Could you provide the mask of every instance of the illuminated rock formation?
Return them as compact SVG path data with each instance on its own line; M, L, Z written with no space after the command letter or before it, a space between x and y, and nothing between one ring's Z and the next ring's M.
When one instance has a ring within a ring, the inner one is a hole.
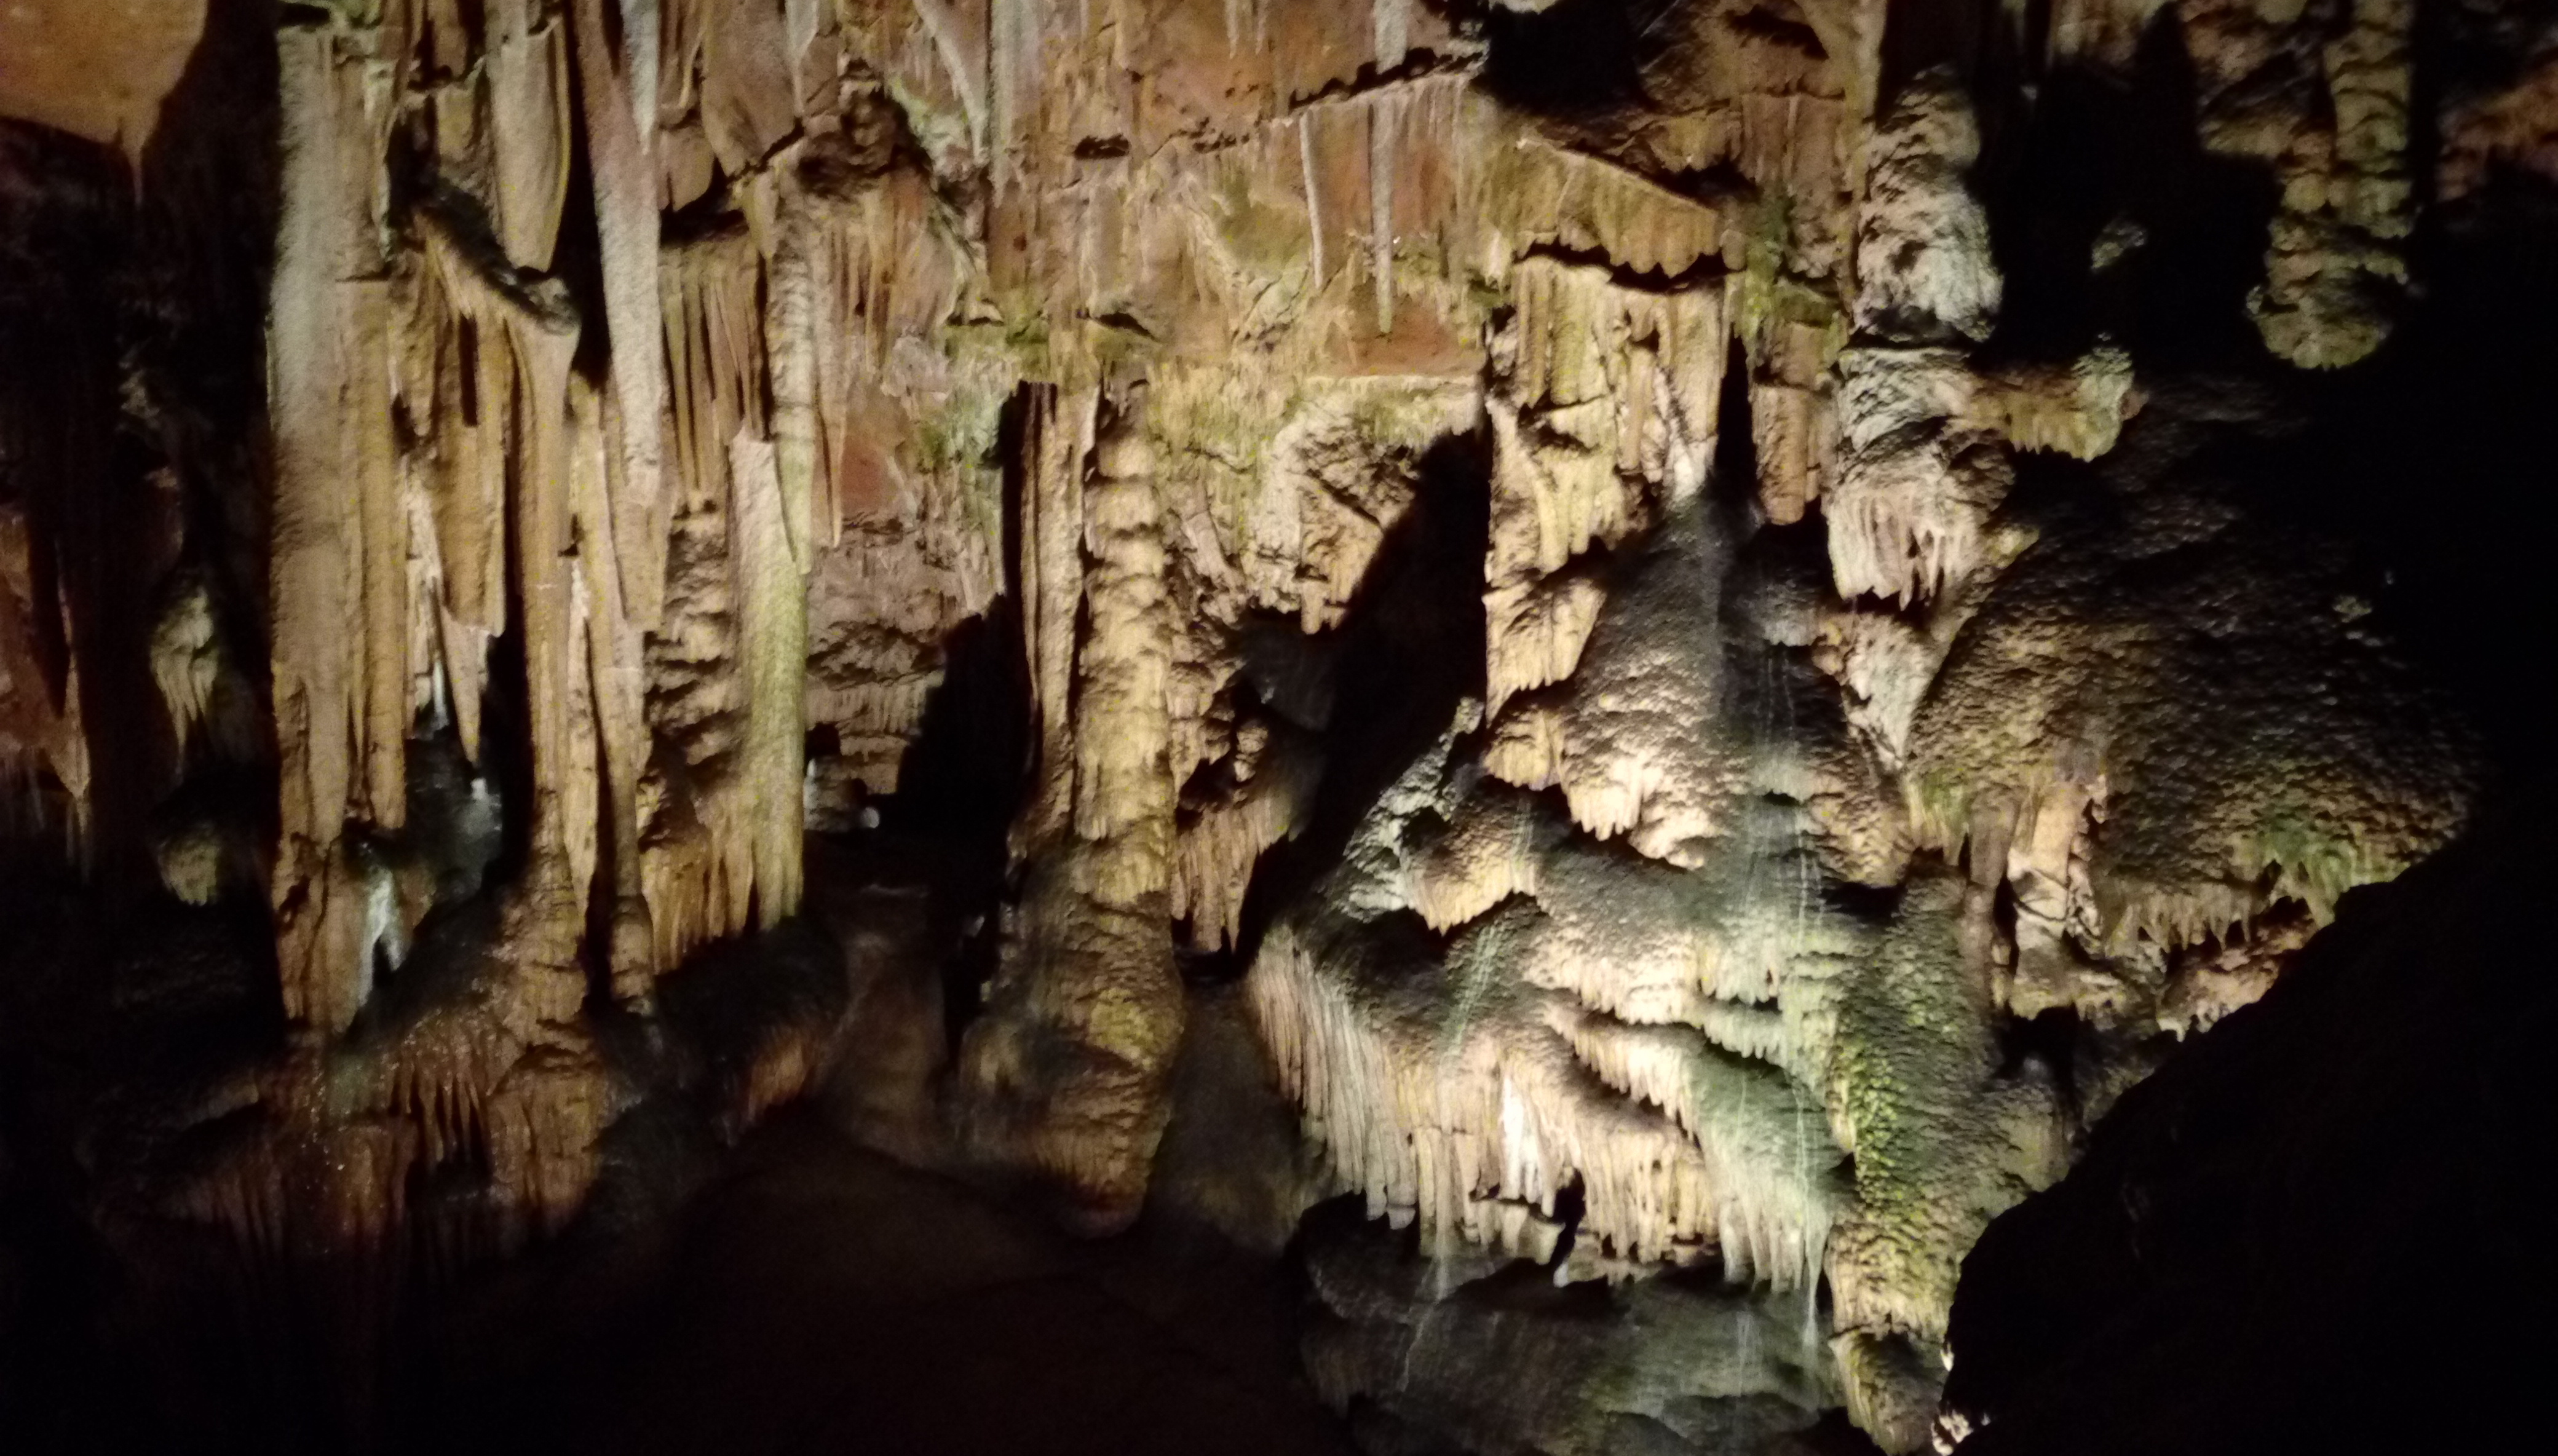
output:
M1122 1230L1158 1199L1251 1212L1260 1246L1328 1180L1428 1256L1344 1226L1311 1254L1332 1326L1308 1356L1326 1397L1475 1450L1776 1438L1834 1405L1895 1452L1930 1432L1957 1268L1992 1218L2062 1176L2105 1106L2188 1037L2262 994L2349 890L2400 874L2460 830L2481 783L2477 746L2398 647L2380 586L2263 483L2316 462L2294 440L2421 309L2421 205L2552 168L2547 56L2432 92L2408 3L2061 3L2048 13L1834 0L1448 5L1425 0L344 0L273 8L212 0L149 25L22 4L0 21L50 38L0 58L0 842L37 916L7 962L31 1023L85 1047L41 1098L49 1148L104 1150L83 1208L134 1252L177 1226L266 1258L497 1256L569 1227L666 1106L726 1137L830 1077L843 1120L897 1155L1041 1197L1087 1233ZM1269 1073L1309 1140L1250 1177L1218 1163L1196 1097ZM1469 1390L1461 1364L1522 1341L1566 1374L1524 1392ZM1511 1300L1536 1278L1600 1312L1582 1341ZM75 84L60 58L113 55L113 74Z

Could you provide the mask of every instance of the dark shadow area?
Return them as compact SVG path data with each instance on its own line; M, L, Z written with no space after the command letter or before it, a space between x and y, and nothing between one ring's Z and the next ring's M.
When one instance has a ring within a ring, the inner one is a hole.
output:
M1639 99L1645 59L1669 48L1661 32L1676 24L1685 0L1562 0L1539 11L1492 6L1482 15L1488 54L1482 83L1499 100L1528 112L1568 119Z
M2540 534L2519 524L2558 482L2541 435L2547 400L2558 395L2558 188L2509 176L2453 209L2415 239L2413 265L2426 290L2374 357L2350 369L2309 374L2272 365L2255 344L2221 369L2142 374L2147 401L2114 453L2089 468L2052 456L2022 456L2009 510L2031 519L2043 512L2121 512L2127 529L2152 486L2201 486L2246 510L2250 538L2306 551L2341 541L2366 591L2374 625L2483 732L2491 767L2510 785L2547 774L2536 694L2518 688L2519 664L2558 630L2558 601L2543 589Z
M118 908L67 884L13 880L0 908L0 1437L12 1450L80 1452L168 1449L151 1341L188 1317L153 1298L152 1275L117 1244L128 1178L168 1133L155 1116L170 1090L212 1090L236 1068L275 1054L285 1024L273 969L243 949L268 943L262 905L194 910L161 899ZM218 1157L228 1127L216 1118L178 1153L199 1158ZM214 1354L238 1348L241 1311L218 1305ZM215 1238L191 1249L217 1261L229 1256Z
M2074 1007L2051 1007L2028 1019L2010 1019L1999 1028L2000 1079L2014 1081L2038 1068L2049 1077L2061 1107L2074 1122L2079 1101L2074 1080L2076 1051L2082 1043L2084 1029Z
M881 801L874 828L843 836L833 868L846 884L926 885L931 943L957 948L945 967L945 1025L953 1042L978 1009L979 990L994 970L1002 900L1010 864L1009 831L1028 792L1036 753L1031 681L1020 606L1021 510L1027 485L1025 439L1036 385L1023 385L1003 406L996 450L1003 469L998 559L1004 563L1005 591L982 613L954 627L942 643L942 679L932 692L899 769L897 792Z
M2132 345L2151 403L2097 470L2134 511L2147 480L2207 483L2244 507L2267 540L2343 539L2351 549L2376 622L2482 732L2493 777L2465 839L2396 881L2355 891L2265 998L2189 1041L2106 1113L2067 1179L1999 1219L1967 1258L1952 1317L1949 1402L1974 1424L1963 1456L2294 1450L2343 1453L2507 1448L2540 1383L2539 1311L2558 1293L2558 1264L2538 1230L2551 1195L2539 1068L2558 1025L2541 938L2528 911L2550 876L2551 778L2536 665L2558 627L2534 508L2558 483L2543 428L2558 375L2558 188L2511 172L2429 212L2408 251L2415 288L2390 340L2364 364L2329 373L2286 370L2267 358L2242 312L2272 199L2269 181L2201 157L2191 141L2190 67L2163 16L2141 48L2150 115L2095 78L2054 76L2030 125L1996 158L1994 222L2009 295L1998 349L2056 358L2105 330ZM2431 143L2428 100L2444 72L2479 78L2503 45L2480 39L2481 16L2447 7L2420 20L2420 47L2438 69L2419 92L2418 153ZM2016 510L2101 490L2084 470L2021 462ZM2147 239L2110 274L2083 266L2098 231L2128 214ZM2036 1023L2011 1040L2011 1057L2060 1043Z
M2084 351L2102 334L2131 351L2142 374L2202 366L2272 365L2246 314L2247 292L2259 281L2277 188L2266 168L2206 153L2198 135L2194 69L2175 10L2162 10L2141 36L2133 73L2124 79L2072 69L2046 77L2033 100L1984 118L1984 154L1973 175L1990 212L1994 256L2006 283L1999 328L1989 347L1993 358L2062 359Z
M501 807L497 851L486 872L490 883L504 884L517 879L532 854L532 814L513 807L533 803L534 780L527 671L521 631L511 631L490 640L482 704L480 769ZM513 622L522 623L519 573L506 572L507 609ZM685 785L689 799L690 779L679 755L660 755L671 777ZM511 510L505 527L508 559L514 559L515 529Z
M992 972L999 947L997 925L1009 867L1008 832L1027 786L1031 744L1030 690L1016 599L1008 595L952 631L944 644L944 677L927 702L923 722L901 765L898 792L881 801L878 831L848 836L867 843L857 852L882 882L928 884L933 942L958 947L945 975L947 1025L953 1038L976 1012L980 987Z
M729 1172L641 1244L609 1259L559 1260L489 1283L455 1321L451 1338L482 1353L483 1379L451 1396L438 1449L509 1452L734 1453L876 1450L911 1456L1154 1456L1220 1450L1271 1456L1345 1456L1349 1448L1296 1372L1289 1335L1297 1292L1282 1268L1148 1225L1103 1242L1080 1242L976 1191L856 1148L814 1116L790 1113L754 1134Z
M1023 795L1030 752L1030 694L1020 623L1013 597L998 597L987 612L958 624L943 641L943 678L927 701L920 727L900 765L897 792L879 804L881 826L910 833L975 842L992 841L998 851Z
M1321 728L1323 775L1301 832L1263 854L1244 898L1241 935L1229 963L1234 974L1249 965L1266 926L1339 859L1358 821L1384 789L1449 726L1459 701L1484 694L1486 651L1482 572L1489 541L1491 439L1487 430L1441 439L1422 458L1415 500L1388 530L1330 644L1331 712Z
M2554 1183L2537 1151L2547 1145L2545 1050L2558 1035L2558 989L2536 922L2522 913L2553 874L2545 791L2502 803L2472 837L2395 882L2349 894L2341 915L2261 1002L2233 1014L2124 1095L2065 1181L1996 1221L1966 1260L1952 1316L1949 1401L1976 1425L1963 1456L2045 1453L2512 1450L2546 1360L2540 1313L2558 1293L2558 1262L2541 1231Z
M1759 460L1750 395L1751 362L1742 341L1736 336L1729 345L1717 402L1715 450L1710 468L1718 499L1726 501L1754 499L1758 494Z
M1560 1286L1537 1263L1477 1248L1432 1250L1432 1239L1369 1218L1354 1196L1320 1204L1307 1215L1298 1243L1318 1302L1308 1322L1307 1357L1331 1393L1345 1401L1353 1439L1374 1456L1465 1456L1468 1452L1748 1453L1752 1456L1824 1456L1877 1449L1835 1412L1800 1403L1814 1393L1796 1375L1822 1351L1802 1322L1807 1312L1801 1295L1767 1296L1726 1284L1711 1265L1634 1281L1581 1280Z
M167 799L183 758L159 702L148 651L165 581L198 581L230 641L259 642L266 592L263 340L276 218L274 14L260 0L211 0L203 38L164 103L161 124L135 160L41 127L0 121L0 512L26 525L28 559L33 661L0 660L0 678L116 731L88 733L89 876L65 871L68 795L0 767L0 1444L14 1451L166 1450L178 1443L156 1427L132 1320L147 1273L115 1253L124 1177L168 1130L152 1120L169 1089L207 1099L234 1068L274 1052L284 1027L264 897L187 908L158 888L148 841L175 818L206 817L238 828L241 845L271 835L275 790L264 723L265 659L238 664L258 703L221 690L205 727L249 761L201 777L187 802Z
M192 1180L270 1161L273 1110L253 1102L204 1111L286 1055L290 1041L272 974L238 952L265 925L257 904L192 911L164 901L117 920L73 898L55 917L12 916L29 933L0 947L0 1063L12 1071L0 1089L0 1428L9 1450L36 1453L459 1451L456 1399L495 1379L506 1340L462 1322L514 1290L593 1266L587 1285L639 1276L661 1225L729 1159L770 1068L820 1055L846 1011L841 952L809 919L710 947L658 981L655 1018L595 1007L596 1052L622 1075L596 1084L607 1098L646 1091L605 1132L596 1180L566 1231L526 1251L516 1191L493 1185L489 1139L524 1131L452 1108L461 1144L408 1167L394 1237L325 1248L239 1239L213 1220L186 1216ZM496 910L481 896L458 905L346 1035L340 1067L357 1082L380 1046L419 1025L421 1004L484 993ZM587 1307L505 1302L504 1326L600 1344L604 1327L569 1326ZM309 1238L326 1226L328 1189L287 1183L297 1203L277 1237ZM513 1420L533 1424L558 1406L531 1390L513 1392Z
M1933 68L1949 68L1973 83L1994 82L2002 71L2012 70L2014 59L2009 33L2011 10L1984 0L1929 0L1921 5L1904 2L1887 6L1887 22L1878 52L1877 94L1886 107L1909 80Z
M2558 376L2558 190L2533 177L2499 173L2474 195L2431 209L2408 248L2414 288L2387 343L2370 359L2344 370L2294 370L2271 358L2246 315L2245 297L2261 275L2275 183L2265 167L2209 156L2197 141L2193 68L2173 12L2163 12L2142 36L2133 84L2075 71L2050 74L2034 102L1995 126L1978 170L2007 291L1990 359L2069 359L2105 336L2131 350L2146 403L2099 471L2124 482L2160 468L2177 481L2207 479L2269 530L2345 541L2371 582L2378 621L2486 733L2492 758L2508 779L2542 773L2534 695L2514 690L2517 653L2558 631L2558 610L2542 588L2537 532L2514 527L2558 479L2539 428ZM2036 494L2081 497L2087 488L2068 462L2022 455L2012 509L2031 510ZM2419 38L2435 53L2477 70L2450 21L2432 18Z
M2342 534L2389 575L2379 605L2485 731L2495 760L2513 780L2546 775L2545 717L2527 683L2542 645L2558 639L2558 600L2548 589L2544 532L2524 525L2558 487L2545 424L2558 382L2558 190L2539 180L2505 175L2420 233L2412 264L2427 293L2379 355L2357 369L2317 380L2310 423L2283 466L2256 474L2253 486L2267 506Z
M23 534L32 577L25 634L34 637L39 665L46 697L84 723L115 723L126 731L92 736L86 750L86 854L102 879L123 888L148 878L141 828L151 803L170 778L176 754L147 664L154 586L177 552L175 504L147 478L158 453L123 427L121 347L141 311L130 295L141 245L130 174L115 151L44 128L0 121L0 440L6 441L4 500Z

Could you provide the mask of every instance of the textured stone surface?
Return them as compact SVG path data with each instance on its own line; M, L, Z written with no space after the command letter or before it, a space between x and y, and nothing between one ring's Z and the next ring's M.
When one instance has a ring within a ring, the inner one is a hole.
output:
M2547 17L2515 5L2427 20L2402 0L2069 0L2032 13L1847 0L1424 1L336 0L326 5L14 6L0 26L0 855L30 918L7 958L8 1139L114 1256L190 1289L186 1246L303 1267L350 1331L388 1321L407 1273L512 1254L611 1206L666 1127L714 1145L808 1090L872 1146L1036 1199L1092 1234L1168 1209L1268 1254L1332 1192L1414 1241L1332 1220L1309 1369L1375 1450L1688 1450L1824 1441L1823 1408L1903 1451L1931 1432L1958 1267L1991 1219L2063 1175L2108 1106L2190 1037L2265 993L2351 890L2404 872L2459 830L2482 790L2479 744L2414 661L2385 575L2314 529L2365 406L2426 362L2477 358L2426 313L2437 213L2468 228L2552 176ZM352 1335L333 1372L360 1423L372 1346ZM1512 1391L1468 1377L1508 1352L1557 1374ZM2481 484L2407 488L2430 530Z

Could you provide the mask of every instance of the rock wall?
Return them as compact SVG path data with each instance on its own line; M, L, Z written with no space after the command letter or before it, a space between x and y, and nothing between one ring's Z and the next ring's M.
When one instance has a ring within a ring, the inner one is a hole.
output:
M1968 1261L1950 1329L1959 1355L1939 1438L1968 1452L2181 1448L2223 1451L2282 1440L2338 1451L2383 1451L2447 1438L2490 1440L2513 1414L2499 1394L2461 1400L2450 1393L2527 1388L2525 1312L2558 1282L2558 1268L2527 1231L2544 1181L2510 1152L2529 1143L2528 1055L2551 1011L2525 927L2503 910L2547 865L2531 823L2546 791L2502 805L2476 839L2352 907L2265 999L2132 1092L2061 1185L1996 1222ZM2334 1278L2335 1269L2377 1266L2410 1241L2448 1238L2500 1271L2492 1290L2467 1281ZM2390 1382L2345 1400L2335 1397L2359 1367L2360 1333L2377 1328L2454 1330L2457 1338L2407 1350Z
M1837 1401L1891 1450L1927 1436L1959 1260L1995 1215L2061 1176L2110 1101L2186 1037L2261 994L2348 889L2398 874L2457 830L2479 786L2476 745L2393 645L2384 593L2249 484L2327 371L2377 356L2416 302L2422 208L2550 168L2542 46L2498 33L2510 65L2424 89L2408 4L1883 5L1852 0L1092 0L213 1L194 47L99 39L53 5L11 14L121 58L95 94L13 60L0 80L0 832L49 906L10 962L30 1025L100 1027L58 1080L131 1083L113 1109L33 1117L63 1149L114 1130L113 1169L62 1174L116 1229L187 1225L274 1253L451 1244L463 1262L563 1229L607 1177L612 1129L674 1097L730 1133L819 1080L838 1053L846 977L782 952L811 880L805 840L935 821L952 717L1019 717L960 778L1007 822L982 904L953 935L948 1055L899 1042L929 1090L894 1095L902 1154L1034 1187L1096 1232L1145 1206L1196 979L1237 978L1274 1075L1341 1188L1396 1227L1678 1309L1680 1279L1721 1278L1733 1318L1804 1330L1784 1369L1670 1397ZM1321 1356L1326 1392L1469 1442L1463 1391L1401 1389L1383 1335ZM1320 1281L1336 1313L1362 1279L1405 1301L1367 1249ZM144 1019L195 1060L135 1072ZM1552 1449L1610 1449L1610 1425L1558 1418ZM1645 1406L1678 1441L1718 1427Z

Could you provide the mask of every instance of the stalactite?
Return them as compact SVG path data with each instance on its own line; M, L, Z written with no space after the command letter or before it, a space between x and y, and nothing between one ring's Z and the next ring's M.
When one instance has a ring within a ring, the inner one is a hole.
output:
M154 1143L138 1201L263 1251L345 1253L357 1299L387 1298L405 1247L511 1252L578 1215L615 1118L675 1087L725 1138L824 1075L840 1021L820 994L777 1009L695 978L773 969L802 896L803 828L957 849L995 969L905 1151L1050 1190L1084 1229L1122 1228L1146 1201L1189 1004L1174 941L1250 954L1243 995L1314 1143L1374 1217L1420 1228L1441 1275L1488 1251L1641 1287L1611 1311L1710 1296L1661 1270L1715 1263L1724 1329L1800 1296L1801 1385L1900 1450L1924 1434L1954 1270L1989 1217L2057 1173L2092 1111L2179 1035L2257 995L2346 890L2401 871L2457 829L2476 790L2470 747L2391 655L2345 562L2253 527L2245 474L2294 447L2222 428L2334 402L2263 378L2371 356L2405 307L2426 126L2405 0L2290 10L2172 0L2194 75L2167 105L2201 151L2092 169L2111 220L2039 195L2066 79L2150 116L2152 6L2057 6L2040 54L1990 54L1945 16L1809 0L1650 7L1624 74L1580 76L1538 49L1589 20L1568 6L956 4L806 0L427 0L283 9L281 214L265 302L272 502L158 394L173 307L143 274L78 374L108 415L64 422L79 450L152 455L134 558L147 599L108 622L72 549L118 524L91 494L82 537L13 492L46 392L1 384L0 837L134 840L186 906L266 894L291 1035L187 1089L170 1125L237 1138L215 1159ZM2191 330L2189 181L2270 178L2272 222L2213 298L2248 355ZM1019 683L1025 741L966 769L990 809L939 821L941 723ZM2527 118L2476 97L2447 181L2533 156ZM1434 1442L1482 1412L1433 1412L1336 1350L1322 1376ZM197 801L270 766L253 697L265 649L277 843ZM6 74L0 101L148 160L135 106L46 111ZM2090 1026L2067 1081L2001 1039L2047 1011ZM687 1042L687 997L743 1010L717 1057ZM98 718L130 696L171 765ZM1616 1427L1538 1445L1571 1456L1648 1440ZM1449 1298L1427 1319L1499 1322L1515 1310Z
M663 413L667 390L661 320L657 184L654 166L657 24L654 5L622 4L625 48L617 55L606 24L605 0L577 0L574 39L603 274L607 334L613 346L611 376L618 403L621 466L612 505L619 591L637 628L653 631L661 618L665 571L664 552L671 497L664 475Z
M550 267L571 169L571 96L567 26L555 18L536 25L532 0L498 0L486 22L491 39L486 54L495 160L494 197L497 235L508 260L519 268L540 273Z
M671 966L695 946L760 925L775 925L797 908L806 637L805 593L770 428L762 255L749 231L736 229L686 244L663 259L665 338L674 379L673 442L696 545L688 557L682 519L669 565L669 612L695 614L689 624L668 620L660 637L681 644L686 709L657 715L657 732L675 736L690 772L642 791L640 864L659 964Z
M1039 772L1016 835L1040 843L1063 830L1073 801L1073 686L1078 611L1083 592L1084 495L1080 476L1093 443L1098 395L1094 390L1067 392L1044 389L1034 393L1026 449L1020 577Z
M355 44L328 30L292 30L280 37L286 143L284 200L271 328L277 447L273 599L274 689L282 779L282 844L273 886L289 1014L334 1031L354 1017L370 968L358 962L362 895L339 848L350 819L396 830L404 812L404 745L408 723L405 514L397 500L388 380L389 286L374 231L375 164L366 145L377 125Z
M572 510L581 543L597 542L599 560L590 563L581 553L574 574L586 651L587 698L594 708L595 753L602 782L597 832L599 852L612 867L612 912L605 953L617 994L629 1000L643 996L660 965L642 874L640 832L640 787L650 746L644 700L645 634L623 590L621 527L615 466L629 459L614 438L623 422L614 414L614 397L571 374L568 416L572 445Z
M739 434L732 444L731 477L734 505L732 549L740 565L739 643L746 682L746 711L739 749L740 767L731 788L750 826L756 923L769 930L797 909L800 891L798 788L802 777L803 701L801 678L806 652L804 587L786 523L790 510L770 444Z
M1071 797L1061 816L1065 837L1025 896L982 1016L961 1048L960 1075L976 1104L972 1137L987 1154L1018 1160L1056 1183L1080 1220L1102 1229L1121 1227L1136 1214L1168 1111L1165 1095L1184 1011L1173 963L1170 919L1175 800L1166 696L1172 629L1163 581L1165 553L1152 455L1139 426L1142 384L1115 400L1094 443L1089 477L1080 488L1082 608L1075 629Z
M1305 745L1269 745L1267 728L1260 730L1261 747L1237 750L1230 771L1236 780L1220 798L1189 809L1178 829L1170 888L1172 919L1190 924L1190 944L1203 949L1240 943L1244 899L1259 858L1267 849L1299 831L1311 806L1322 766L1320 758Z

